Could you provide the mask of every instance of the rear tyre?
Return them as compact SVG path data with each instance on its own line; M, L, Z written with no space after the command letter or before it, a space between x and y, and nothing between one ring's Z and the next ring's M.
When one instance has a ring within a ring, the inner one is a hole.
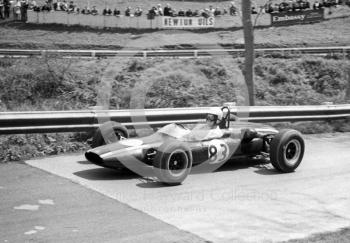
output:
M305 144L303 139L301 133L295 130L290 129L286 129L279 132L271 141L270 158L271 163L277 170L285 173L289 173L294 171L300 164L303 158L305 148Z
M124 126L119 123L113 121L109 121L105 123L104 123L96 130L92 140L91 147L93 148L118 141L124 138L128 138L129 136L128 132L125 126Z
M189 147L184 144L179 144L178 140L173 142L166 143L160 146L154 159L153 166L154 171L158 179L163 183L172 186L181 184L185 180L189 173L191 169L192 165L192 155Z

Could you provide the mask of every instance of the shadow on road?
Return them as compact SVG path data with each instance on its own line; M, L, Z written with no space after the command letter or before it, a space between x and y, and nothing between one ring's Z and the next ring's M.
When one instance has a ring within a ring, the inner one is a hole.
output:
M85 179L92 180L126 180L133 179L141 177L129 170L117 170L105 168L96 168L92 169L84 170L73 173L75 175Z
M86 160L82 161L77 161L77 163L82 164L92 164L92 163Z
M254 167L258 169L253 172L261 175L279 175L282 173L278 171L270 164L262 164L254 166Z
M75 175L88 180L122 180L139 179L141 182L135 185L142 188L155 188L164 187L168 186L156 180L154 173L147 173L149 177L142 177L131 170L125 168L120 170L105 168L95 168L93 169L89 169L76 172L73 174ZM258 169L253 172L262 175L279 175L280 173L272 167L272 165L267 161L263 159L252 159L242 158L228 161L222 166L214 172L210 171L198 171L190 174L216 173L231 171L233 172L237 170L244 169L252 167ZM78 161L79 164L91 164L90 162L86 161Z
M226 171L233 171L241 169L245 169L251 167L255 167L264 164L268 164L269 162L263 159L244 158L240 158L238 159L233 159L226 162L225 164L215 171L215 173Z

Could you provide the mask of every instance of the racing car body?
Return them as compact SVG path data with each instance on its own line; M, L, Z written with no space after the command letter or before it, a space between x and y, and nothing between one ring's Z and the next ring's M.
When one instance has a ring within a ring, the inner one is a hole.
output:
M288 130L278 131L272 127L265 125L246 122L226 121L224 126L221 127L222 133L216 137L197 136L196 132L187 128L180 124L169 124L160 129L152 135L140 138L128 138L109 144L96 147L87 151L85 154L87 160L97 165L109 168L135 168L135 165L140 167L145 166L152 167L159 180L167 184L173 185L182 183L191 170L208 170L212 171L218 168L226 162L235 157L264 155L269 158L274 167L281 172L292 172L298 167L302 159L304 151L304 142L300 133L294 130Z

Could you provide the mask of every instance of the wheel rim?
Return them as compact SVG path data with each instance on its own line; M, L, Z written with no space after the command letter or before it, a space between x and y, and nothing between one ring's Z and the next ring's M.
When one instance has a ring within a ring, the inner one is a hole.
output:
M118 140L122 140L127 138L126 137L124 133L124 132L117 130L119 131L115 131L116 137L117 135Z
M301 152L301 144L299 140L295 139L294 139L290 141L284 146L284 159L287 165L291 166L295 166L298 163Z
M167 165L167 169L170 175L174 177L179 177L183 175L187 169L188 165L188 157L185 151L181 150L176 150L170 154Z

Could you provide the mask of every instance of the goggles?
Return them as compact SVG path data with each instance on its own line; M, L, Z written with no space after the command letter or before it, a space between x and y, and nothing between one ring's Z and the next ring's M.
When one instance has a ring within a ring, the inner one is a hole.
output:
M215 116L211 114L208 114L206 118L207 121L211 121L211 122L216 120Z

